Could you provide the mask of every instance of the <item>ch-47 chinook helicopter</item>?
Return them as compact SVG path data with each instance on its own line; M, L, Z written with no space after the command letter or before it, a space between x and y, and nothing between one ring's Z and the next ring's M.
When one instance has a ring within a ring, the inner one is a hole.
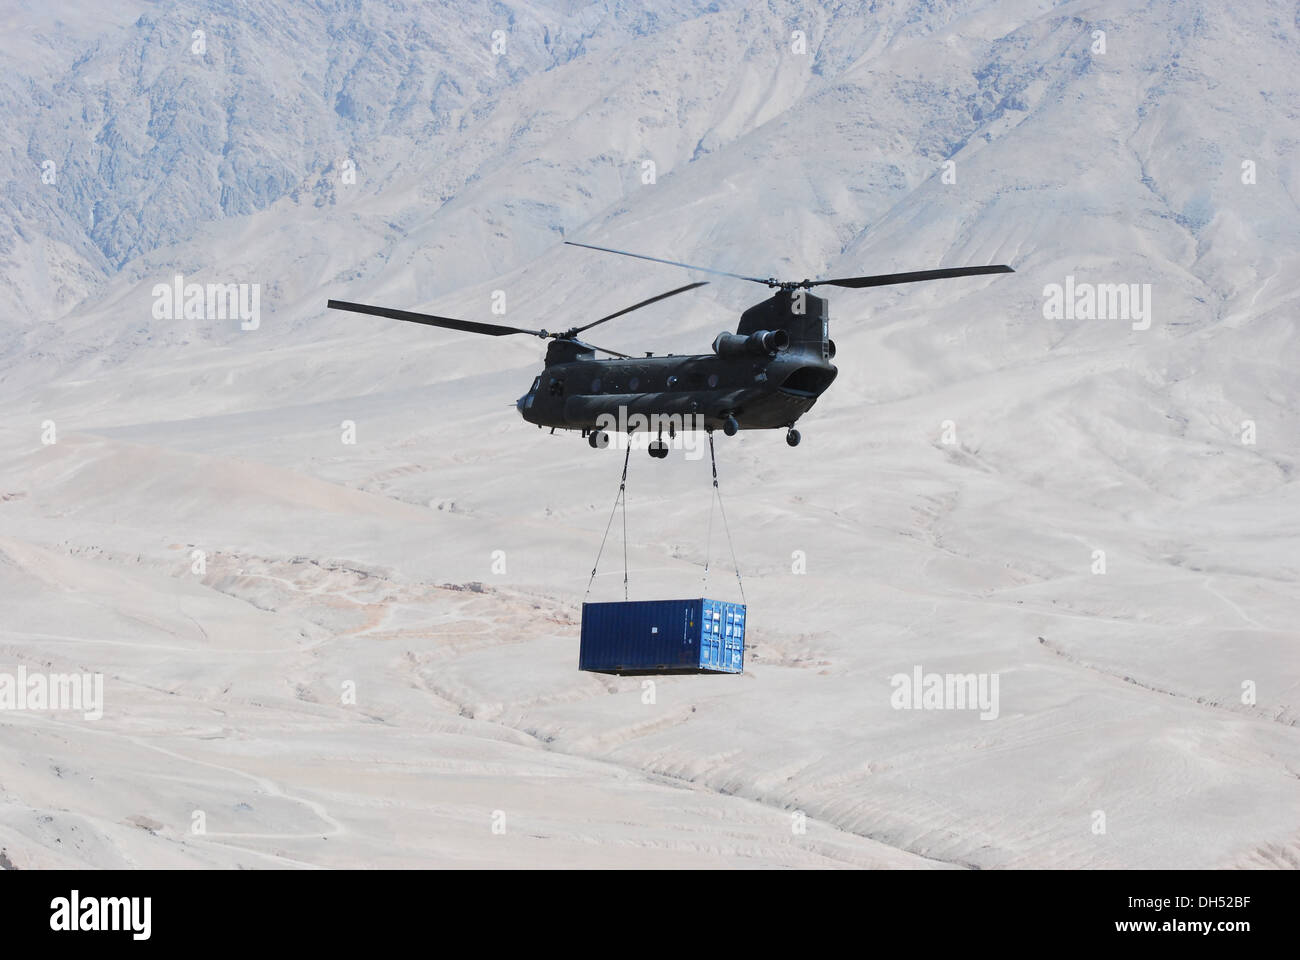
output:
M685 424L734 436L739 430L786 428L787 444L795 447L802 439L794 425L836 378L835 343L829 338L827 301L806 292L815 285L860 288L1014 271L1006 265L960 267L851 278L792 281L753 277L613 249L566 241L572 245L763 284L774 290L772 297L743 311L735 333L723 331L714 340L711 354L637 357L589 344L578 335L596 326L656 302L704 285L702 281L682 286L586 324L555 332L456 319L330 299L327 307L492 336L526 334L549 340L544 369L515 405L525 420L543 427L580 431L593 448L605 447L611 423L655 423ZM669 449L661 434L648 446L651 457L666 458ZM611 355L612 359L596 358L597 352Z

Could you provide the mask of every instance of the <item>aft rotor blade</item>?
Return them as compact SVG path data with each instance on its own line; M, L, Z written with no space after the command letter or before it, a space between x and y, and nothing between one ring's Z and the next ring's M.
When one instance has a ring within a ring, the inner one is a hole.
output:
M991 266L973 266L860 277L812 281L808 286L831 285L847 288L862 288L948 278L990 274L1013 273L1013 269L1006 265L995 265Z
M636 304L587 324L574 328L573 333L579 333L604 322L619 317L643 307L675 295L706 285L707 281L692 283L644 300Z
M515 334L526 334L541 337L548 337L547 331L535 330L444 317L369 305L333 300L328 300L327 308L342 310L441 327L445 328L494 336L501 336Z
M770 281L766 279L741 275L733 273L645 255L587 244L570 241L565 241L566 244L606 252L672 265L707 273L755 282L766 285L770 285Z

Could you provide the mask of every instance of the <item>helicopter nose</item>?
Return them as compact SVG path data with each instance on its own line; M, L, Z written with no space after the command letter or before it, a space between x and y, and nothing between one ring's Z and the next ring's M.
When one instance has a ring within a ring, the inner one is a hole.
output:
M517 409L521 414L524 408L524 404L526 399L526 395L518 398L515 405Z

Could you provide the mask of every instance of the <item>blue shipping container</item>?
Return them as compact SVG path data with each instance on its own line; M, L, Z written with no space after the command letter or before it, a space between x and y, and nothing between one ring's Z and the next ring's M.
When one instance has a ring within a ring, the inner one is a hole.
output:
M624 675L726 673L742 673L744 664L745 604L702 599L591 603L583 604L579 670Z

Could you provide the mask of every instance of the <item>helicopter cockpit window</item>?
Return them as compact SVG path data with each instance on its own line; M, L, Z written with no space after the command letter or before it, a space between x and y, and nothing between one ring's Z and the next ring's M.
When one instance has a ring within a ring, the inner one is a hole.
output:
M541 382L541 377L539 376L535 378L535 379L531 388L530 392L536 392L540 386Z

